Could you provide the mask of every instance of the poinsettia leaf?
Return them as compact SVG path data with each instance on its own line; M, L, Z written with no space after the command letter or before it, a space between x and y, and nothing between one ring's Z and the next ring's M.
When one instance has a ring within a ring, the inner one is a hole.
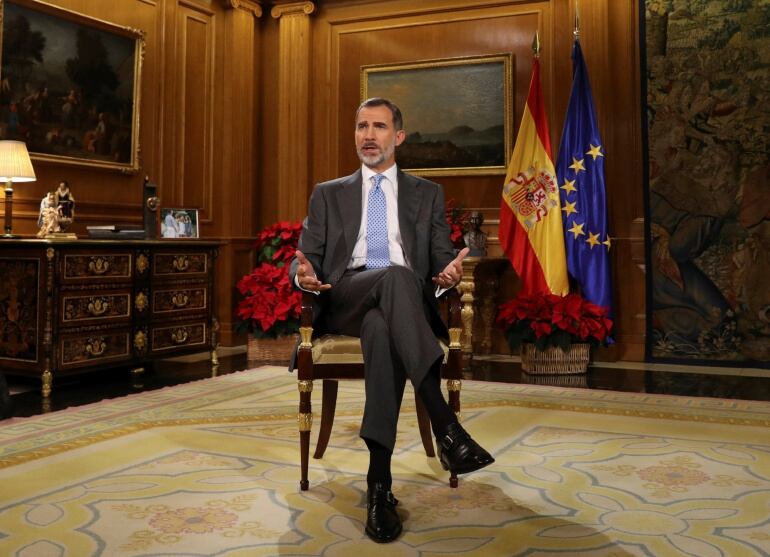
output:
M260 254L260 261L271 262L276 249L273 245L266 245L262 250Z

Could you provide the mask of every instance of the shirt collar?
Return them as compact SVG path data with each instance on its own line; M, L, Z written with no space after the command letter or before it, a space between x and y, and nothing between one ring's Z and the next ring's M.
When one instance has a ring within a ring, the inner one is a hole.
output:
M395 186L397 186L397 175L398 169L396 163L386 170L379 173L374 171L365 165L362 165L362 181L367 189L372 183L371 178L377 174L381 174Z

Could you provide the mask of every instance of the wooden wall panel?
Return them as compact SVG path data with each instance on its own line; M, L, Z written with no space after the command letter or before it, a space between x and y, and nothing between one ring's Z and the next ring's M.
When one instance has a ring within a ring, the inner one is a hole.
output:
M258 54L262 51L259 28L262 11L258 4L240 1L239 6L246 9L233 9L225 12L222 24L216 28L223 31L217 34L218 53L215 58L214 119L212 126L214 137L212 147L214 175L211 188L211 233L204 227L204 233L226 238L228 242L217 263L218 281L217 301L220 326L220 340L223 345L243 344L246 336L235 335L235 321L233 312L237 299L235 285L238 279L250 270L254 262L253 241L259 207L256 183L260 164L258 143L260 116L259 105L261 101L260 76L261 61Z
M645 326L646 322L645 310L644 243L644 197L641 116L641 97L638 55L638 10L635 2L608 2L608 56L607 70L596 72L608 78L602 85L606 135L605 142L613 147L612 158L608 160L606 171L609 193L611 226L615 233L613 278L616 289L618 335L617 358L624 360L640 361L644 359Z
M157 183L162 206L201 208L201 236L221 239L224 243L217 265L217 315L222 325L221 338L224 345L239 341L233 335L234 282L252 266L254 233L257 225L256 169L259 165L256 139L258 134L260 21L262 10L259 0L48 0L57 6L119 25L139 29L145 32L146 47L141 79L140 138L142 169L133 175L81 166L66 166L54 163L34 163L39 181L17 187L14 202L14 231L26 236L34 236L40 199L62 179L68 179L78 204L74 231L84 237L89 224L142 224L142 182L145 174Z
M404 62L440 58L510 52L515 55L515 124L517 129L531 76L531 43L536 28L540 30L542 78L550 125L553 151L557 152L571 85L571 53L575 15L575 0L525 1L477 1L471 4L452 0L428 0L418 3L395 0L378 2L322 1L313 25L314 55L312 81L312 141L311 182L305 185L307 197L316 182L348 173L358 166L352 139L354 111L359 102L359 81L361 65ZM598 353L601 359L643 360L644 307L643 246L643 218L636 1L584 0L579 2L581 43L589 69L606 158L608 201L614 246L613 273L615 288L618 345ZM503 176L438 176L448 195L472 209L484 211L492 256L501 253L496 235ZM505 272L503 291L515 290L516 277ZM407 130L410 115L404 114Z
M311 1L298 1L278 4L271 11L271 16L279 20L278 37L279 42L277 55L279 60L277 87L278 96L277 119L277 139L281 153L278 160L277 191L278 201L275 215L278 220L297 219L306 211L306 198L295 185L308 182L308 159L310 138L307 134L309 119L309 90L311 83L308 78L311 59L310 44L310 16L316 7Z
M279 135L277 111L279 93L277 85L279 60L276 54L279 47L279 20L267 16L261 23L261 56L260 81L266 85L260 89L257 100L260 117L260 132L257 137L259 158L257 186L259 203L257 229L273 223L278 215L278 197L275 186L278 182L278 164L271 161L277 161L281 155L277 139ZM293 186L304 195L307 191L307 184L297 184ZM318 53L314 52L312 63L316 64L319 59Z
M514 56L514 119L518 124L529 84L531 65L531 43L537 29L543 29L541 40L549 48L548 2L516 3L486 7L468 7L465 3L425 2L423 10L417 10L412 2L382 2L375 6L327 8L319 13L319 32L316 38L316 52L326 43L331 59L328 64L319 63L314 74L314 83L321 83L327 76L328 88L319 92L314 102L317 113L325 104L333 117L321 131L326 136L315 151L317 158L313 179L322 180L348 172L359 164L353 148L353 113L359 102L360 70L361 65L407 62L419 60L512 52ZM439 181L445 186L448 197L462 199L468 207L493 207L498 204L503 175L487 176L441 177ZM409 125L409 114L404 114L407 130ZM328 76L321 75L327 68L331 69Z
M541 30L543 82L554 150L558 145L569 93L574 0L420 0L317 0L308 31L312 47L307 72L309 97L309 123L305 133L280 134L278 79L281 73L281 48L288 49L292 37L280 34L280 21L264 14L277 2L250 0L48 0L56 5L121 25L145 30L147 46L142 75L140 137L143 167L137 175L44 163L35 164L38 182L18 186L15 197L15 230L34 235L39 200L62 179L69 179L79 204L75 231L84 235L86 224L141 223L141 183L145 173L158 183L163 206L196 206L202 209L202 235L226 242L218 264L218 311L225 345L243 340L233 335L234 282L252 265L254 232L280 218L303 218L302 206L314 183L352 171L358 165L353 148L353 113L358 103L360 65L505 52L515 53L515 123L518 127L530 77L533 30ZM636 1L580 0L583 48L590 71L605 148L610 217L615 238L613 274L615 280L619 342L607 358L642 359L644 331L643 222ZM448 196L484 212L494 253L502 175L440 177ZM307 160L293 160L286 147L292 141L309 142ZM281 179L295 164L307 178L303 183L281 183ZM516 279L505 272L503 290L510 291ZM281 175L278 161L284 158L285 169Z
M175 203L182 207L195 207L201 209L200 219L205 223L210 223L210 203L213 188L212 139L213 131L212 120L214 89L213 62L216 52L214 41L215 29L214 13L200 6L185 2L181 4L178 13L177 52L181 61L176 66L174 80L177 85L176 122L175 128L176 140L181 156L177 160L174 183L176 187Z

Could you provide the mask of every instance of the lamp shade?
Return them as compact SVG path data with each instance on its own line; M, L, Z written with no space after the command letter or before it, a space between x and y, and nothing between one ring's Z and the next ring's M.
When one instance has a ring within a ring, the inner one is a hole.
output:
M35 181L36 177L32 165L25 143L19 141L3 140L0 143L0 181L23 182Z

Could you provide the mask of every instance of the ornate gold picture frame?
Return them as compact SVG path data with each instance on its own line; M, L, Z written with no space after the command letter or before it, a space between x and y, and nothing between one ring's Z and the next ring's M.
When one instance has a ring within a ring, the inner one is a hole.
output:
M60 163L98 167L129 173L138 172L140 165L139 125L140 81L145 44L143 31L113 24L35 0L4 0L0 5L2 24L2 68L0 72L0 139L24 140L33 159Z
M397 150L397 160L400 167L418 175L429 176L505 174L512 148L513 128L513 54L507 53L469 57L427 60L400 64L366 65L361 68L361 98L387 97L402 109L408 138Z

